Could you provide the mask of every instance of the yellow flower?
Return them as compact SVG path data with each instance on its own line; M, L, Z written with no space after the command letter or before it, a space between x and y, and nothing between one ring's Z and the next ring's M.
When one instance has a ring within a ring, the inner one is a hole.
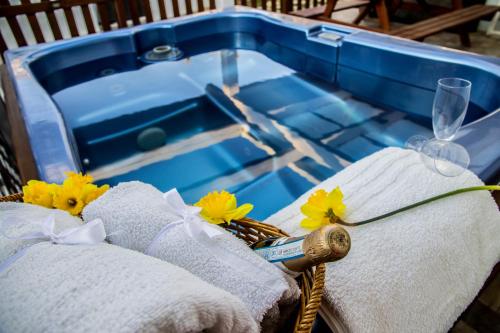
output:
M56 208L67 211L74 215L79 215L85 205L96 199L109 189L109 185L99 186L92 184L93 178L89 175L83 175L82 173L66 172L67 177L62 185L48 184L44 182L33 180L29 181L27 185L23 187L23 200L27 203L31 203L51 208Z
M253 205L249 204L244 204L237 208L237 201L235 195L224 191L219 192L215 191L209 193L198 201L195 206L202 207L201 216L209 222L215 224L229 223L233 220L237 220L244 217L253 209Z
M86 184L89 184L93 182L93 177L89 175L88 174L84 175L81 173L76 173L71 171L65 173L67 177L64 181L63 185L71 185L75 186L82 187Z
M98 187L97 185L91 184L86 184L83 186L82 193L82 198L83 200L85 205L86 205L99 197L103 194L109 189L109 185L105 185Z
M301 206L301 211L306 217L301 222L301 226L308 229L315 229L327 224L334 223L343 216L346 207L345 206L342 200L343 196L342 192L338 186L334 190L329 193L322 189L315 192L309 197L307 203Z
M43 206L49 208L53 208L53 198L55 187L58 185L52 184L48 184L44 182L36 180L29 180L26 186L23 186L23 201L26 203L30 203Z
M82 188L78 186L74 186L70 183L65 183L61 186L58 186L54 194L54 207L68 212L73 215L79 215L81 212L85 204L83 198L83 192Z

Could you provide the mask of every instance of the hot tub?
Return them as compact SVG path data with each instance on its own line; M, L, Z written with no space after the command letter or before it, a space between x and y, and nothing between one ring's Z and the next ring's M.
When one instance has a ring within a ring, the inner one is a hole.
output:
M152 184L161 190L177 187L187 202L194 202L210 190L225 189L236 193L239 201L255 203L254 219L263 219L291 202L310 188L353 162L387 146L403 146L408 137L417 134L432 136L431 117L433 96L437 80L442 77L461 77L472 81L472 95L465 124L457 140L466 146L472 157L471 169L486 181L495 178L500 168L499 128L500 114L500 62L496 59L450 50L336 25L326 24L239 7L95 35L7 52L7 64L17 95L40 178L59 183L67 170L79 170L90 173L102 183L116 184L122 181L139 180Z

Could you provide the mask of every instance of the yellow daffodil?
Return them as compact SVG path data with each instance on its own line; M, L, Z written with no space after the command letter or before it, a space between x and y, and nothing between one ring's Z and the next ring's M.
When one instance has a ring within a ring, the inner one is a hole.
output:
M82 187L87 184L89 184L93 182L93 178L92 176L87 174L85 175L81 173L76 173L71 171L65 173L67 177L64 182L63 184L67 185L71 185L75 186Z
M337 222L343 215L346 208L342 200L343 196L342 192L338 186L334 190L329 193L322 189L316 191L309 197L307 203L301 206L301 211L306 217L301 222L301 226L308 229L315 229L328 224Z
M85 203L83 197L83 189L77 186L73 186L71 183L67 183L60 186L58 186L54 194L54 201L53 203L54 207L68 212L73 215L79 215L83 209Z
M109 189L109 185L99 186L92 184L93 178L89 175L85 175L81 173L67 172L67 176L62 185L50 184L41 181L33 180L29 181L27 185L23 187L23 202L37 204L49 208L56 208L67 211L74 215L79 215L83 209L85 205L96 199L103 194Z
M86 184L83 186L82 193L82 198L84 202L85 206L86 205L99 197L103 194L109 189L109 185L105 185L98 187L97 185L93 184Z
M30 203L42 206L49 208L52 208L53 204L53 198L56 185L52 184L48 184L44 182L36 180L29 180L26 186L23 186L23 201L26 203Z
M253 209L253 205L249 204L244 204L237 208L237 201L235 195L227 192L228 191L215 191L209 193L198 201L195 206L202 208L201 216L209 222L213 224L220 224L225 223L229 224L233 220L237 220L244 217Z

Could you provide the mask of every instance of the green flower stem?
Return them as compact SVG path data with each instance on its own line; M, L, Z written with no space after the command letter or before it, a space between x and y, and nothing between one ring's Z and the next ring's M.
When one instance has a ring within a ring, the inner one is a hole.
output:
M351 223L340 220L342 219L337 219L336 223L342 225L351 227L363 225L389 217L408 210L431 202L444 198L462 193L477 191L483 190L496 191L500 190L500 186L494 185L487 185L485 186L479 186L464 188L452 191L439 195L426 199L393 211L379 216L358 222L353 222Z

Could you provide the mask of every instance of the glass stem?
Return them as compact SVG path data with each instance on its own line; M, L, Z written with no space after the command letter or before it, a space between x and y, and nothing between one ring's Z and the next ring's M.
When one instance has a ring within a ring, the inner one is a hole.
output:
M346 222L340 219L337 219L336 223L346 226L354 227L355 226L360 226L366 224L386 218L419 206L451 196L463 193L483 190L496 191L500 190L500 186L494 185L487 185L485 186L481 186L469 187L456 190L432 197L418 202L404 207L382 215L376 217L361 221L357 222Z

